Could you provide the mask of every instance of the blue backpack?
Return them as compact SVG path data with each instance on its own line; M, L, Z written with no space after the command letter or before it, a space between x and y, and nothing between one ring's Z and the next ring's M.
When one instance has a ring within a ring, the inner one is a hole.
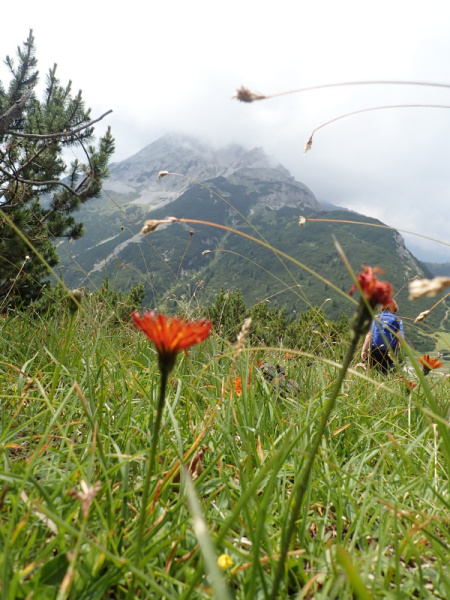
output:
M372 332L372 338L371 342L372 348L377 348L382 350L386 349L386 339L392 351L397 345L397 339L395 334L401 333L400 321L395 315L389 312L385 312L376 316L372 324L371 330Z

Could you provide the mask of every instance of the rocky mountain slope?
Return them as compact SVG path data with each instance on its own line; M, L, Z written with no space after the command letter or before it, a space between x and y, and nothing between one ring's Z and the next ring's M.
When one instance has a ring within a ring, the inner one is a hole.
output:
M64 243L58 247L64 275L68 285L96 287L107 274L117 287L125 290L139 282L145 282L147 308L161 307L175 301L193 299L201 303L210 301L221 288L242 289L248 304L263 300L284 306L289 312L301 311L310 305L323 305L332 318L353 308L346 297L352 282L336 250L334 236L338 239L355 271L359 271L363 263L377 265L386 270L386 276L400 292L399 298L404 316L412 317L429 307L427 301L411 306L407 299L407 281L416 276L429 275L429 271L407 250L399 233L393 230L351 224L308 221L306 227L298 227L299 216L380 223L376 220L348 211L324 212L311 191L293 178L285 168L258 148L247 150L237 145L215 150L193 138L170 134L151 144L127 160L111 165L111 174L101 198L84 205L78 216L86 228L86 235L76 242ZM139 232L146 218L162 219L170 215L225 225L264 241L298 261L293 263L261 245L212 225L176 224L162 227L144 238ZM445 313L444 306L433 312L436 327L442 324ZM299 263L318 273L331 283L325 283L301 267ZM169 175L158 180L159 171L169 171ZM342 290L340 295L331 284Z
M236 144L216 151L192 137L168 134L140 151L128 159L111 165L110 176L104 187L106 191L136 196L132 203L146 206L151 211L173 201L191 186L193 180L202 182L222 177L233 183L244 186L248 191L261 192L261 183L265 186L265 195L259 199L270 207L277 208L281 206L307 207L313 210L321 210L311 191L304 185L296 181L281 164L267 156L260 147L249 151ZM167 178L162 181L158 180L158 172L166 170L180 175Z

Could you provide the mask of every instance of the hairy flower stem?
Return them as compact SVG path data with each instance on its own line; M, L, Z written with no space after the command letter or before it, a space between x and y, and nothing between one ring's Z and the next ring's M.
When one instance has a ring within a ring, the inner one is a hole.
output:
M307 459L292 490L292 498L295 498L295 502L287 528L284 530L281 545L280 557L277 564L271 596L271 600L276 600L280 583L285 569L285 561L294 532L305 494L308 488L309 479L313 464L320 447L322 438L326 429L328 420L333 409L339 392L349 366L352 360L361 335L365 333L370 323L370 313L364 301L361 299L358 310L352 329L352 336L350 346L345 357L337 380L330 397L325 406L317 432Z
M141 511L139 519L136 540L136 566L139 566L140 561L144 529L147 516L147 506L151 479L154 473L154 466L156 455L157 443L162 420L162 416L165 400L166 387L171 367L160 360L159 366L161 374L160 392L155 423L153 430L151 446L145 477L143 485Z

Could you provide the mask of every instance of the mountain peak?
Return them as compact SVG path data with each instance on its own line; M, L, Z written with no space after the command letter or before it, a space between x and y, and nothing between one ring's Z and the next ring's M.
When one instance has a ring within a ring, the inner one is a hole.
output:
M105 189L118 193L135 195L134 203L147 205L152 209L165 205L174 200L190 186L193 181L202 182L210 181L218 177L225 177L233 183L243 186L249 191L254 191L260 194L262 202L272 209L277 209L283 206L305 206L312 210L319 210L319 206L312 192L298 181L274 158L267 155L261 147L255 147L249 150L237 144L233 144L217 149L192 136L171 132L148 145L131 157L121 162L112 164L110 170L110 178L105 185ZM163 170L182 175L165 178L163 182L158 180L158 173ZM270 183L271 189L267 187Z

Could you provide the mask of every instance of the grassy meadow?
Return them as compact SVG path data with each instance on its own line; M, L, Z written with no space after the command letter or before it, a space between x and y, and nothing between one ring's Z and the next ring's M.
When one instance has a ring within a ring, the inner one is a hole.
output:
M93 145L93 126L112 111L92 120L80 94L71 98L71 84L61 88L53 67L48 74L44 102L37 100L33 30L15 62L6 59L12 82L0 88L0 243L0 598L7 600L342 600L450 599L450 340L447 303L408 300L408 285L429 285L430 272L409 255L398 232L374 219L344 211L321 212L307 189L293 193L298 181L270 161L267 174L259 149L224 159L223 177L215 152L209 165L204 149L174 154L174 162L213 186L180 173L154 170L159 158L135 178L138 161L118 188L134 192L99 197L115 145L110 130ZM361 345L377 305L387 304L395 292L405 309L405 365L386 375L360 367ZM157 198L145 180L178 175L195 184L175 198L177 186L168 186L155 205L136 205L136 198ZM354 268L373 262L376 248L376 263L394 277L390 282L375 280L376 265L355 276ZM161 312L144 316L142 332L131 310L152 304ZM316 127L304 147L309 152L315 131L340 119L395 104L346 113ZM270 98L241 87L234 96L245 103ZM171 320L172 331L164 329L165 309L188 320ZM445 278L436 286L428 297L439 295L450 282ZM159 227L160 238L133 243ZM350 321L335 298L356 312ZM58 263L56 247L61 254L60 276L51 268ZM423 355L439 351L447 362ZM66 165L66 155L75 148L74 161ZM118 173L128 170L132 163L116 165ZM74 247L83 232L83 220L89 233ZM178 217L167 217L167 202ZM65 288L87 286L84 292Z
M293 349L245 347L240 354L216 333L178 358L170 375L144 517L142 501L159 393L158 355L150 341L127 320L117 321L112 312L94 297L84 297L80 310L72 314L63 302L46 315L27 309L0 315L1 451L0 490L0 579L3 599L104 599L108 598L221 599L450 598L449 379L433 371L425 378L419 368L412 378L417 385L411 392L398 373L389 377L355 370L358 352L343 380L307 478L303 469L340 371L340 362ZM264 378L257 366L263 361L278 362L301 388L297 395L285 395ZM296 506L300 488L304 490L303 500Z

